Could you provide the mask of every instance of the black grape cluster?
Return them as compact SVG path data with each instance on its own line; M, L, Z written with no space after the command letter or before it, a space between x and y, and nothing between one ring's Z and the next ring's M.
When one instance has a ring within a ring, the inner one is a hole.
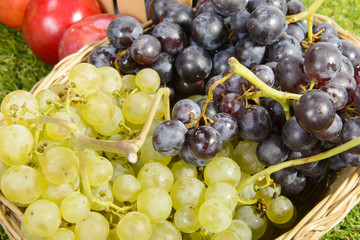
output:
M305 11L304 5L298 0L220 0L198 1L195 8L179 3L175 0L151 0L149 10L154 26L151 33L145 33L141 24L132 17L125 16L117 18L108 27L108 37L111 44L94 50L89 61L98 67L106 65L114 66L123 74L133 74L145 67L151 67L159 73L162 85L172 89L172 120L163 122L155 131L153 137L154 148L164 155L171 156L180 155L183 160L193 166L204 166L221 151L224 142L231 142L235 147L239 140L257 142L256 154L259 161L266 167L292 159L307 157L320 153L360 136L360 86L360 49L350 41L340 39L334 26L326 22L313 25L313 32L316 33L315 43L308 48L304 48L308 31L307 21L303 20L288 24L285 17ZM271 177L282 186L282 191L288 194L297 194L303 190L307 182L318 182L326 175L329 169L338 170L346 166L360 167L360 146L321 161L284 169L275 173ZM272 88L302 95L298 100L294 100L290 111L292 116L287 120L281 104L270 98L262 98L257 101L245 98L250 93L260 90L240 75L236 75L214 88L212 100L206 106L205 117L201 118L207 95L212 84L233 71L227 62L230 57L235 57L240 63L248 68L260 79Z

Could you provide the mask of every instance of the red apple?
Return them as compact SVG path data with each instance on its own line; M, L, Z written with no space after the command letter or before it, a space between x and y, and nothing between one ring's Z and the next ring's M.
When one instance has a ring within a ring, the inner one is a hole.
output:
M101 9L95 0L31 0L26 9L22 28L25 40L29 47L36 56L46 63L52 65L56 64L59 60L58 54L59 44L64 32L74 23L86 17L101 13Z
M0 22L1 22L6 25L13 28L20 29L22 25L23 20L25 11L27 5L30 0L0 0Z
M107 30L108 26L112 20L118 17L118 15L110 14L104 14L98 14L87 17L75 23L68 28L65 32L60 42L59 47L59 60L60 60L69 55L76 52L86 44L90 43L104 39L107 35Z

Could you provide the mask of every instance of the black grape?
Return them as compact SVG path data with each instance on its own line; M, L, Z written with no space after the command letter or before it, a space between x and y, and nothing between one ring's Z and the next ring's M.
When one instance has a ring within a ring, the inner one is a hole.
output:
M170 22L161 22L154 27L152 34L155 37L160 41L162 47L162 51L166 52L170 54L175 55L183 50L186 42L186 36L183 29L178 24Z
M353 65L358 61L360 60L360 50L355 44L350 41L344 39L340 40L342 41L343 49L342 54L348 58L352 63Z
M255 42L252 38L248 37L244 37L246 38L241 39L236 43L235 48L235 56L239 61L240 63L249 68L258 65L262 63L265 57L266 50L266 46L261 45Z
M92 51L89 57L89 63L93 64L97 68L105 66L114 66L114 62L116 58L117 49L111 45L105 45L97 48Z
M149 67L155 70L159 75L161 80L161 84L165 84L171 81L173 77L175 71L174 66L175 58L171 55L170 54L165 52L161 52L157 60L152 64Z
M342 142L345 143L358 137L360 137L360 117L355 117L351 118L344 123L342 132L341 134ZM350 149L349 151L354 154L360 154L360 145Z
M194 19L196 14L192 7L188 5L184 4L174 4L176 5L172 5L165 9L160 19L161 22L171 22L176 23L182 27L186 33L189 33L191 29L191 25L193 20Z
M285 36L281 36L279 40L275 43L269 47L268 56L268 61L274 61L278 62L279 61L283 58L290 55L302 56L302 51L301 46L298 40L294 37L290 35L283 35Z
M144 34L137 38L132 44L130 49L132 58L138 63L142 65L149 65L155 62L159 56L161 52L161 44L159 40L155 37L151 35L148 34Z
M210 126L217 130L220 134L222 141L230 141L236 137L238 130L238 126L235 118L232 116L226 113L218 113L210 119L214 122L209 125Z
M244 9L247 4L247 0L211 0L217 9L225 15L229 15L234 12Z
M289 153L289 149L284 143L280 135L271 135L270 136L259 142L256 151L257 156L260 162L267 166L272 165L274 165L283 162L287 159Z
M172 119L181 121L182 123L187 124L191 123L200 116L201 112L200 106L195 102L189 99L182 99L175 103L172 110Z

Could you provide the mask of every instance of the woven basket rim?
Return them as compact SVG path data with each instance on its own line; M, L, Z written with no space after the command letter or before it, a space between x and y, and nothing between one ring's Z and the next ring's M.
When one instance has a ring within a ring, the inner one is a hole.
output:
M344 218L352 208L360 202L360 168L348 167L338 173L336 181L331 185L325 197L300 220L293 228L276 238L276 240L305 239L318 239L344 219ZM74 65L87 59L91 52L96 48L103 45L109 44L109 40L106 37L104 40L86 45L77 52L68 56L55 65L51 72L47 76L36 83L30 92L35 95L41 90L49 88L53 84L67 84L67 76L70 70ZM23 217L23 212L13 203L4 197L0 191L0 223L11 240L26 240L22 234L20 228ZM351 41L360 48L360 38L345 30L338 25L335 21L328 17L320 14L315 14L315 18L317 22L328 22L334 25L338 32L338 36L343 39ZM149 21L143 24L144 28L151 27L153 22Z

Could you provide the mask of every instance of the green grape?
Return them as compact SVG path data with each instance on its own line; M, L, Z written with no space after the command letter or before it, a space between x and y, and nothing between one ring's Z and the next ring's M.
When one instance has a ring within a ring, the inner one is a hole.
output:
M74 184L71 182L59 185L51 183L51 182L45 180L44 189L41 196L45 199L46 199L53 202L57 204L60 204L63 199L67 196L74 192Z
M50 86L49 87L48 89L52 91L56 94L59 95L64 95L62 94L66 93L67 87L65 84L61 84L58 83L54 84Z
M75 89L74 87L73 91L81 95L89 95L95 93L99 88L101 84L101 75L98 69L94 66L88 63L80 63L71 68L68 78L71 84L75 84Z
M86 97L86 103L82 106L81 110L81 114L85 121L90 124L94 126L104 125L105 124L111 120L114 114L115 110L115 105L110 96L103 93L100 91L98 91Z
M124 159L120 159L112 160L110 161L113 167L113 175L111 181L110 179L110 183L113 183L118 176L125 174L135 175L134 169L133 168L128 162L126 158L122 158Z
M201 226L207 230L213 233L217 233L223 231L229 227L231 223L232 217L232 210L221 200L216 198L214 199L210 199L203 202L200 207L198 213L198 218Z
M252 231L248 224L244 221L237 219L233 219L228 229L227 230L235 232L238 236L239 235L241 240L251 240L252 238Z
M138 196L137 201L137 210L142 213L143 213L149 218L152 223L155 223L163 221L170 215L172 208L172 203L171 198L167 191L159 187L150 187L142 190Z
M75 124L82 134L84 134L88 126L88 125L85 120L81 117L81 112L79 108L76 108L72 106L70 106L70 114L75 123Z
M294 212L294 207L292 203L287 197L283 196L278 196L274 198L272 198L266 202L266 215L270 221L271 221L276 224L284 224L288 222L292 219Z
M171 170L172 172L174 177L174 181L176 181L179 179L188 177L191 178L197 178L197 168L188 164L182 160L176 162L172 165Z
M126 96L135 89L137 88L135 81L135 75L131 74L127 74L122 77L122 88L120 89L120 93L124 98L128 97Z
M24 213L24 224L28 232L32 235L39 237L48 237L55 233L59 227L61 222L61 217L60 212L58 206L54 203L48 200L40 199L30 204L26 209Z
M130 164L132 168L134 171L134 176L138 176L140 171L143 167L145 165L140 161L138 161L135 163Z
M151 125L148 135L148 136L153 135L154 132L157 127L163 122L164 122L164 119L156 119L156 118L152 121Z
M10 167L10 166L4 163L1 159L0 157L0 180L4 174ZM1 183L0 185L0 191L1 189Z
M100 90L105 93L111 96L112 96L113 92L116 91L120 91L120 90L122 86L122 80L120 75L118 71L112 67L106 66L98 68L99 72L100 72L102 81L101 80Z
M256 192L254 189L254 187L255 183L253 181L252 183L248 185L244 188L240 190L236 187L236 189L238 193L238 198L246 201L251 200L255 198ZM240 182L250 177L251 175L245 172L241 171L241 177Z
M148 240L151 238L152 232L152 227L151 223L149 219L145 214L135 211L131 212L130 212L123 216L117 225L117 231L118 235L121 240Z
M33 136L30 130L24 126L15 124L16 125L9 125L4 127L0 129L0 156L2 161L8 165L18 165L27 164L29 160L29 155L33 149L34 143Z
M75 236L77 240L106 240L109 233L109 223L107 219L102 215L100 213L94 212L90 212L86 218L79 222L75 224Z
M109 160L103 157L97 156L99 157L95 157L89 158L87 160L87 172L89 180L90 186L97 187L101 186L107 183L111 180L113 172L113 167Z
M263 236L267 228L267 219L266 217L261 215L261 213L257 210L255 206L245 205L238 208L237 208L234 215L234 219L238 219L243 221L247 223L250 228L252 232L252 239L256 240Z
M185 233L191 233L196 231L201 227L198 218L198 209L190 204L186 204L181 207L175 212L173 221L176 227L176 228Z
M134 124L144 124L146 120L152 104L152 99L149 95L149 94L142 92L135 92L135 93L128 95L123 104L123 108L122 108L124 116L126 120Z
M261 171L264 167L264 165L259 161L257 157L256 150L258 143L256 142L252 142L244 140L243 141L239 141L237 146L235 147L234 154L234 159L238 164L240 166L241 170L250 174L254 174Z
M165 105L163 100L162 98L159 102L159 105L157 106L155 114L154 119L162 119L164 117L165 109ZM150 98L151 96L152 101L154 100L155 96L155 94L149 94Z
M27 240L46 240L46 238L41 237L37 237L30 234L27 230L24 224L24 221L22 221L21 224L20 229L21 227L21 233L22 233L24 238Z
M75 236L74 232L69 229L65 228L59 228L56 232L47 238L46 240L75 240Z
M1 188L4 195L7 199L18 204L29 204L33 202L38 199L41 195L43 191L44 187L44 180L40 173L36 169L23 165L18 166L13 166L8 169L3 175L1 179Z
M195 178L182 178L178 180L177 180L171 188L170 193L171 199L172 197L173 208L176 210L185 205L188 204L192 205L197 208L203 203L206 189L204 184L199 179Z
M204 177L205 183L209 186L215 183L220 182L226 182L234 186L236 186L238 183L240 179L241 175L240 167L238 166L236 162L229 158L225 157L216 157L209 162L205 167L204 173Z
M217 155L217 157L227 157L233 159L234 153L234 148L232 143L230 142L223 142L222 144L222 148L220 152Z
M229 230L227 230L214 234L212 238L210 239L213 240L242 240L242 239L239 235L234 232Z
M104 202L113 202L114 198L113 197L113 193L111 187L112 186L108 183L105 184L105 185L94 188L95 187L91 188L91 192L94 197ZM103 205L92 202L90 204L92 210L99 211L104 211L105 209L105 207Z
M135 77L135 81L136 85L140 88L140 91L147 93L153 93L159 88L160 84L160 77L158 73L154 70L150 68L144 68L137 73Z
M9 94L5 96L1 103L1 112L5 117L9 116L13 114L13 110L18 110L15 112L20 113L24 111L24 114L20 115L25 119L34 119L39 111L39 104L35 96L28 92L23 90L16 90L9 93ZM12 119L9 122L13 123ZM24 109L24 106L26 106L26 109Z
M65 128L57 124L53 123L47 123L46 126L46 130L47 136L51 139L55 141L63 141L71 138L71 133ZM60 119L69 121L70 123L72 120L71 115L65 112L55 112L52 116L52 117Z
M152 234L150 240L181 240L182 238L181 234L177 228L176 230L176 228L172 222L166 221L162 221L151 225L153 226L152 227Z
M100 134L104 136L111 136L120 132L121 130L120 123L121 123L125 122L121 109L119 106L115 105L115 110L113 115L110 121L106 122L105 124L94 126L94 129Z
M87 197L79 192L74 192L62 199L60 206L60 212L63 219L70 223L75 223L79 222L87 217L90 212L90 203Z
M144 164L144 165L140 170L138 174L138 179L140 182L142 189L148 188L149 187L160 187L167 191L168 192L173 184L174 180L174 178L172 173L170 169L166 166L158 162L151 162Z
M218 182L208 187L205 192L205 201L211 199L218 199L222 201L224 203L232 210L237 206L238 200L237 192L235 188L235 187L230 184L221 182Z
M115 180L113 184L112 190L115 198L119 201L122 202L126 201L131 202L135 202L138 196L141 191L141 186L140 182L135 176L128 174L124 174L119 176L118 176Z
M59 101L59 96L53 91L49 89L42 89L44 90L40 90L35 96L39 104L39 111L43 113L50 109L52 106L51 102L52 103Z
M64 147L55 147L48 150L45 154L40 163L42 171L45 177L48 181L59 185L71 182L77 177L79 169L79 161L74 151Z
M275 190L273 186L269 186L262 188L261 188L256 192L256 196L258 199L262 199L263 201L267 202L272 198L277 195L280 195L281 193L281 187L280 185L276 185L276 189Z
M109 234L106 240L120 240L117 233L117 229L115 228L111 228L109 232Z
M140 161L144 164L151 162L158 162L163 164L164 165L168 165L172 158L171 156L166 156L161 154L154 149L152 141L152 137L153 136L149 135L141 147L140 152Z

